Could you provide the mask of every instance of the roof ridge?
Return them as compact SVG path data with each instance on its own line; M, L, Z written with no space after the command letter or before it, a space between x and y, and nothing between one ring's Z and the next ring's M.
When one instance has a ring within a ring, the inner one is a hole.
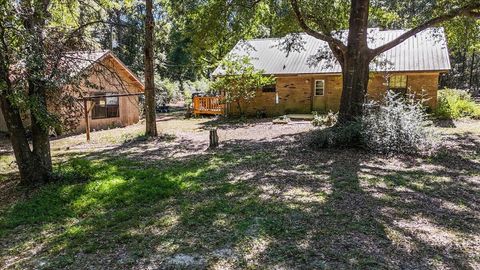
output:
M306 32L298 32L293 35L300 35L305 41L301 49L292 51L287 55L280 46L275 46L277 41L281 41L282 37L259 38L248 40L241 40L228 54L237 54L250 56L253 65L260 70L264 70L265 74L323 73L341 70L336 60L330 61L331 52L324 41L310 37L305 39ZM451 68L448 57L447 41L443 27L430 27L409 38L400 46L395 47L378 56L371 66L371 71L439 71L443 72ZM397 37L410 29L383 29L378 28L369 28L369 37L374 37L368 41L370 47L376 47ZM218 68L214 71L214 75L219 75L223 72ZM345 38L345 34L338 34ZM424 59L428 54L429 59ZM324 59L320 56L325 54Z
M255 41L270 40L278 40L292 34L307 35L308 37L308 33L304 32L292 32L280 37L274 37L256 38L240 40L239 42ZM378 32L407 31L412 29L410 28L388 29L384 29L380 27L370 27L366 30L371 30L378 29ZM423 32L429 30L435 29L443 31L443 27L429 27L422 31ZM339 30L336 32L344 31L348 31L348 29L341 29L343 30Z

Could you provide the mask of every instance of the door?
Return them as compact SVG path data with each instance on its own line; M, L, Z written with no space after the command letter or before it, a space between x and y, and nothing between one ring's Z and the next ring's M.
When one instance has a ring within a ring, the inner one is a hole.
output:
M323 79L315 79L314 81L313 79L312 92L312 111L316 111L322 113L326 112L326 87L325 80Z

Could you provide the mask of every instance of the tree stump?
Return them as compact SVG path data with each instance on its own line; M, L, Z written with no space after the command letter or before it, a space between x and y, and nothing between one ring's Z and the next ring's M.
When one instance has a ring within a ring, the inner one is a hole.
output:
M209 143L209 148L212 149L218 147L219 143L219 138L217 133L217 129L215 128L214 128L210 130Z

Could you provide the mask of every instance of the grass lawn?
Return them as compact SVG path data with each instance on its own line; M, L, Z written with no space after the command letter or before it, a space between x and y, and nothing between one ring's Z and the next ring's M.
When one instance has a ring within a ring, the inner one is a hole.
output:
M212 123L209 119L181 120L174 118L158 122L165 135L156 141L139 137L141 126L92 133L93 141L89 144L82 142L82 136L64 138L52 142L56 171L64 177L64 182L51 184L35 190L26 190L16 186L12 176L15 170L7 151L0 152L1 179L0 236L0 268L141 269L242 269L246 268L341 269L480 269L480 122L461 122L454 128L442 128L447 152L432 158L386 157L357 150L333 150L313 151L306 143L313 129L309 124L294 123L284 126L261 121L249 124L230 123L218 126L222 146L216 150L207 150L208 128Z

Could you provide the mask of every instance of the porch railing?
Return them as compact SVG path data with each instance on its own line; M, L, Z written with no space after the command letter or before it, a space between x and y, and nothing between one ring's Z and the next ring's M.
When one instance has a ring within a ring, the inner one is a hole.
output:
M201 97L195 96L197 97L193 97L193 113L197 115L200 114L208 114L219 115L224 114L224 105L221 101L221 97L220 96L208 97Z

